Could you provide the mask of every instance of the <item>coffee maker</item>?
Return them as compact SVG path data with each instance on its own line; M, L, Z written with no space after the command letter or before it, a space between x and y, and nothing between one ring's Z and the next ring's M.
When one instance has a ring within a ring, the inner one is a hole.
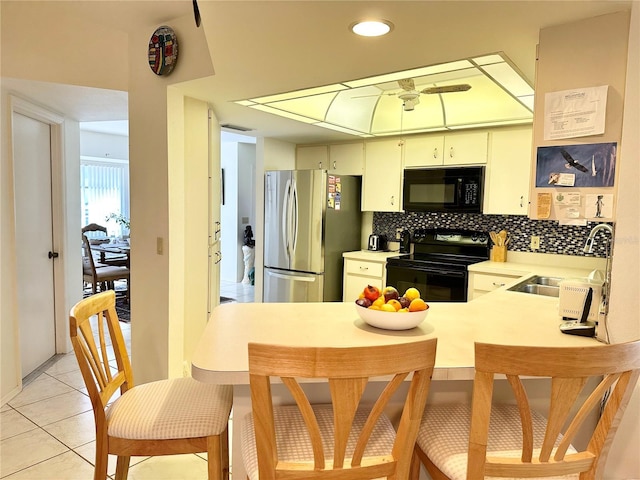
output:
M400 242L399 253L410 253L410 249L411 237L409 230L403 230L400 234Z

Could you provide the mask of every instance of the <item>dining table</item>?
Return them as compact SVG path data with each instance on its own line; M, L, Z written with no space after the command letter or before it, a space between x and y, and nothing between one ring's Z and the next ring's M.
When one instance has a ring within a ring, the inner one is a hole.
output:
M228 303L217 306L212 312L191 359L191 375L198 381L233 385L233 419L230 434L232 446L231 466L234 478L242 479L246 477L241 455L240 432L243 417L251 411L247 347L250 342L295 346L344 347L407 343L437 337L438 341L435 367L430 388L429 402L470 401L474 374L474 342L543 346L579 346L599 344L592 338L564 335L559 331L558 299L499 290L465 303L430 303L425 320L415 328L404 330L386 330L367 325L358 314L353 302L281 303ZM273 379L274 403L284 402L284 386ZM317 398L308 392L311 401L323 401L325 392L318 389ZM308 384L306 388L315 389L318 385ZM393 417L397 412L388 412Z
M121 242L111 243L107 243L91 244L90 246L91 250L97 252L99 255L99 263L105 264L108 260L107 254L112 254L125 257L125 265L128 269L130 266L130 244L126 242Z

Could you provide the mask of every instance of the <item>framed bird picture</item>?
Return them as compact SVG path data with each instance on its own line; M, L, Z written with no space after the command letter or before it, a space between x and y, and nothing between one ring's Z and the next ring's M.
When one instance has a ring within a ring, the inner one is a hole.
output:
M536 172L536 187L610 187L614 186L617 151L617 143L604 143L558 146L537 147Z

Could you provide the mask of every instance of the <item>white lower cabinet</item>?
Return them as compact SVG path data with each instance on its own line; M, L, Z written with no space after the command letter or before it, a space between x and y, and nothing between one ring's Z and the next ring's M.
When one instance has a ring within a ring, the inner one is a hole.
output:
M347 302L351 301L354 302L367 285L377 286L382 291L386 278L386 258L373 261L344 258L343 289L343 301Z
M502 287L521 277L523 273L513 274L501 274L489 273L469 272L468 289L468 295L467 297L469 301L480 296Z

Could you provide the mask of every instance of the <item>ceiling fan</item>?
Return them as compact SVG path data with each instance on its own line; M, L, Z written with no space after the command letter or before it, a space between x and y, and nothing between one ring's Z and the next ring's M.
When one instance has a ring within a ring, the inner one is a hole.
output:
M403 101L403 109L406 111L412 111L415 107L420 102L419 98L421 94L437 94L468 91L472 86L468 84L459 84L444 86L428 87L419 91L415 89L415 83L412 78L397 80L398 85L402 88L402 92L392 93L382 93L378 95L395 95ZM360 97L352 97L356 99Z

